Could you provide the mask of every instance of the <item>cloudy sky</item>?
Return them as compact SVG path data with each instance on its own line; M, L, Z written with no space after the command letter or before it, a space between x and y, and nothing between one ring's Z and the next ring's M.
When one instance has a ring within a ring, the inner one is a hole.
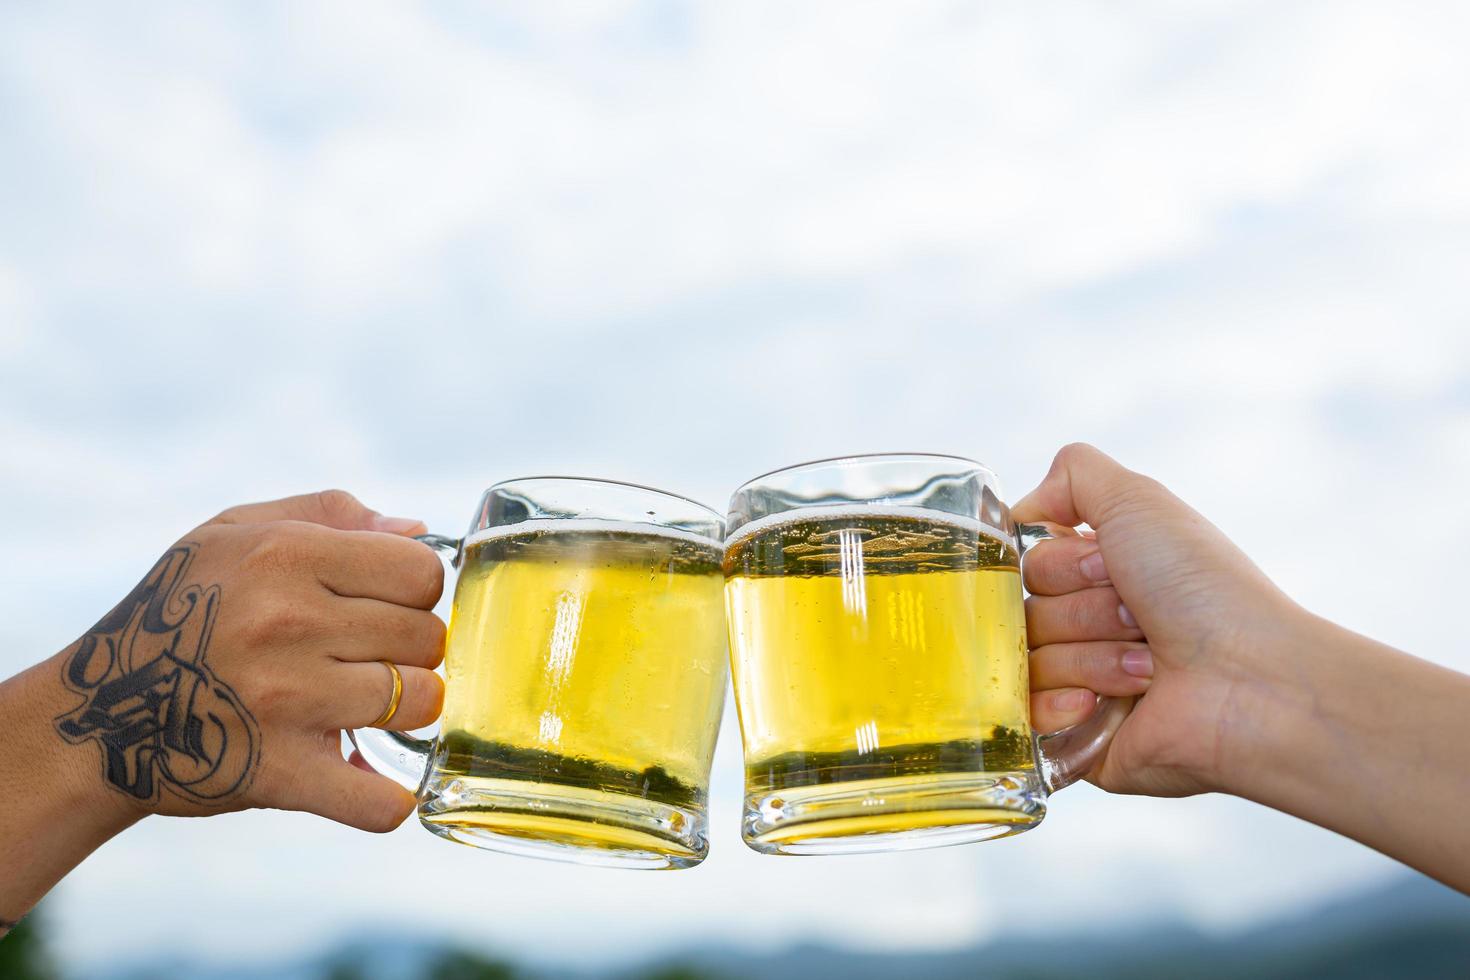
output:
M230 503L334 486L457 533L485 484L529 472L576 472L660 485L720 506L741 479L785 463L852 451L941 450L985 459L1019 497L1064 442L1085 438L1163 480L1213 518L1309 608L1425 657L1470 670L1461 629L1470 535L1470 176L1470 15L1462 3L949 3L155 4L146 8L21 2L0 6L0 508L0 674L60 649L109 607L180 533ZM50 904L73 966L167 949L220 958L309 949L340 933L398 924L526 957L632 956L685 940L767 945L812 938L884 948L954 946L1017 927L1180 919L1222 930L1392 874L1391 863L1333 835L1233 799L1153 801L1068 789L1040 830L1011 841L917 854L801 860L758 857L738 843L739 741L728 717L714 777L713 856L698 870L660 875L583 870L453 848L411 825L383 839L290 813L143 823L73 874Z

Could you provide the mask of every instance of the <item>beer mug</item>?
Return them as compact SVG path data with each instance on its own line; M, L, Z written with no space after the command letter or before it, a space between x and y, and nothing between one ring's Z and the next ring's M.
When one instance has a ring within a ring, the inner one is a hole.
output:
M377 728L352 732L353 742L372 767L417 790L420 822L438 836L491 850L612 867L685 869L707 855L706 792L727 682L721 565L723 522L718 514L683 497L628 484L577 478L529 478L499 483L485 492L467 537L420 539L448 554L458 573L446 643L444 711L432 742Z
M1103 699L1090 719L1063 732L1038 738L1030 726L1027 646L1020 565L1023 550L1048 532L1013 522L993 473L973 460L933 455L875 455L816 461L767 474L742 485L730 502L724 563L732 672L747 767L742 839L761 853L836 854L942 846L1007 836L1034 828L1044 817L1048 795L1090 769L1127 713L1130 701Z

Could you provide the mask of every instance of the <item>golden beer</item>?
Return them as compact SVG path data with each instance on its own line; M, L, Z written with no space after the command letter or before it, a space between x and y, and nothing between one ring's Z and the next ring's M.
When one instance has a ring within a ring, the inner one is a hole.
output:
M954 827L973 840L975 824L989 824L992 836L1035 825L1037 808L995 805L1012 783L1020 789L1034 784L1034 759L1028 706L1027 648L1019 557L1012 536L977 521L917 508L815 507L798 509L746 524L727 545L724 561L732 666L747 768L746 841L759 850L801 851L804 842Z
M523 524L482 534L466 542L449 628L446 653L446 702L428 780L439 789L434 805L420 810L429 829L475 844L483 835L629 853L676 868L698 862L705 855L706 786L723 703L726 669L720 545L694 534L644 525L568 520Z

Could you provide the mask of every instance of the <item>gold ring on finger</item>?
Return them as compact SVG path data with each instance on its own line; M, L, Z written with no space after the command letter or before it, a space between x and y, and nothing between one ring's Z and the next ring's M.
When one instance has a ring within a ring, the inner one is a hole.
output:
M392 677L392 690L389 702L382 715L368 727L385 727L397 712L400 703L403 687L401 674L397 666L389 660L379 661L388 668Z

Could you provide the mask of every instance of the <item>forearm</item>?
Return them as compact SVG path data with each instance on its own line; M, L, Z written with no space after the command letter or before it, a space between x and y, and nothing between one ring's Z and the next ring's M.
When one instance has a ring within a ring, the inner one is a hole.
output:
M1270 662L1259 663L1259 677L1238 683L1229 740L1237 749L1226 753L1226 789L1362 842L1460 890L1470 892L1470 828L1463 815L1470 802L1470 677L1407 655L1316 618L1305 615L1284 630Z
M0 935L6 923L16 923L51 888L94 850L140 818L142 811L105 785L100 774L101 765L95 745L68 745L54 728L53 718L71 708L59 678L60 665L54 658L0 684L0 718L4 718L5 740L0 743L0 845Z

